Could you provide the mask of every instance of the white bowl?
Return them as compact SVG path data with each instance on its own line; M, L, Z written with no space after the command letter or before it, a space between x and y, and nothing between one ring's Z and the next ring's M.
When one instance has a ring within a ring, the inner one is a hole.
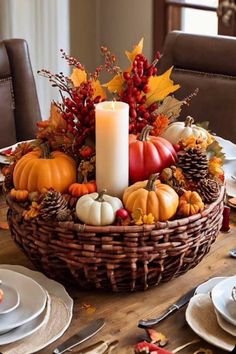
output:
M212 290L211 295L213 304L215 308L220 314L224 319L235 326L236 326L236 303L233 299L231 294L233 288L236 284L236 276L234 276L226 279L217 284Z
M20 297L18 291L14 288L5 283L0 283L0 288L3 292L3 299L0 303L0 314L4 314L14 310L19 304L20 302Z
M8 284L13 287L19 292L20 296L20 303L18 307L14 310L8 313L0 315L0 334L4 333L24 324L40 315L43 311L46 305L47 297L45 290L34 280L26 276L16 272L9 270L4 269L0 269L0 278L3 282Z

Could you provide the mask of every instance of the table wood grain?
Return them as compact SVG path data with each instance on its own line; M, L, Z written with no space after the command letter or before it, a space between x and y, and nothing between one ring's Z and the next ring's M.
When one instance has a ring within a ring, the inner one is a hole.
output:
M92 291L82 291L76 287L67 289L74 300L74 310L72 323L64 335L59 340L37 353L44 354L52 353L54 348L94 319L101 317L105 317L106 321L105 327L92 339L86 345L94 343L100 340L119 340L119 345L114 353L125 354L133 353L133 346L140 340L145 337L145 331L137 327L138 319L155 317L172 304L182 295L195 286L214 276L226 276L235 275L236 265L236 259L229 257L229 251L236 247L236 225L232 220L230 233L225 234L220 233L215 243L208 254L199 265L185 274L167 283L163 283L157 287L144 292L131 293L121 294ZM199 337L190 329L185 320L185 307L162 322L155 329L163 333L169 338L169 343L165 348L170 350ZM22 252L14 243L11 238L9 231L0 230L0 264L17 264L33 269L35 268ZM212 349L214 354L222 354L226 352L212 346L201 339L200 342L181 351L182 354L190 354L200 347ZM0 201L0 221L6 220L6 208L1 198ZM236 220L236 213L231 213L233 220ZM90 309L86 309L86 305L90 305Z

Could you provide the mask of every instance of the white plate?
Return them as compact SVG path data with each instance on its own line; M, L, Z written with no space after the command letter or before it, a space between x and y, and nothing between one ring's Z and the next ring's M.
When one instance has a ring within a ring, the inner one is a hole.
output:
M195 293L196 294L208 294L212 291L213 287L223 280L228 278L226 277L214 277L201 284L196 288Z
M215 285L216 286L220 281L227 279L227 277L214 277L216 278L212 278L198 286L195 292L195 294L210 294L210 293ZM227 332L234 336L236 336L236 327L224 320L220 314L215 310L217 321L220 327Z
M36 281L47 290L50 295L55 296L61 299L64 303L68 309L70 313L70 317L68 323L55 335L50 338L47 342L42 344L36 348L35 347L35 352L40 350L47 346L61 337L69 326L72 318L73 310L73 299L69 295L63 286L59 283L53 280L48 278L43 274L39 272L31 270L22 266L1 264L0 269L9 269L20 273L30 277Z
M223 168L225 174L226 190L228 195L234 197L236 197L236 181L233 180L231 176L235 176L236 178L236 144L235 144L230 141L217 136L215 136L216 139L223 148L223 153L225 154L225 158Z
M20 301L20 297L18 291L14 288L10 286L5 283L0 283L0 288L3 292L3 299L0 303L0 314L4 314L9 312L13 310L19 305Z
M45 290L34 280L26 276L10 270L4 269L0 269L0 279L4 282L15 288L19 292L20 298L20 303L18 307L13 311L9 313L0 315L0 334L22 325L31 320L35 318L42 313L45 308L47 297Z
M207 294L198 294L193 296L190 301L186 310L185 317L187 322L192 329L196 334L207 342L228 352L232 352L235 346L235 337L227 333L218 325L213 305L210 296Z
M226 279L217 284L212 290L211 295L213 304L215 308L221 315L224 319L235 326L236 326L236 303L233 299L231 295L232 290L233 288L236 284L236 276L232 276L234 277L229 277Z
M33 140L35 139L31 140L33 139L29 140L18 142L17 143L10 146L6 147L0 149L0 163L3 164L10 164L10 163L6 155L5 154L1 154L6 150L12 149L12 152L16 149L19 144L24 143L35 141Z
M217 321L220 327L225 331L234 336L236 336L236 327L233 325L229 323L225 320L224 319L217 311L218 310L215 310L215 314L216 314Z
M5 345L16 341L25 338L38 330L48 321L50 314L51 304L51 300L49 295L47 293L47 304L43 312L38 316L34 319L21 326L18 327L4 334L0 335L0 345Z

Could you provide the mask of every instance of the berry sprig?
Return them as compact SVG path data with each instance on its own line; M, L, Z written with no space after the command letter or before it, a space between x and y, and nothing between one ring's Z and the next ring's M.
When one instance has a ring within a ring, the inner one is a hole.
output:
M67 128L75 137L76 143L76 147L79 149L83 144L87 136L94 135L95 127L95 104L101 101L101 96L93 97L94 91L90 80L81 84L80 87L72 91L72 100L70 97L64 98L63 103L64 104L59 107L62 113L63 118L67 121Z
M50 71L46 69L42 69L42 70L37 71L38 74L44 77L48 78L49 82L51 83L52 87L58 87L60 91L60 92L64 92L68 94L68 95L72 97L71 92L72 92L73 84L69 77L66 76L61 72L57 74L55 74Z
M104 57L104 63L105 61L104 67L107 72L113 74L117 74L122 72L120 67L116 64L117 60L115 55L110 52L107 47L103 46L101 48L101 53Z
M49 79L49 81L53 87L58 87L62 101L60 102L56 102L56 105L62 114L63 119L67 122L67 131L74 136L74 141L73 148L76 153L84 143L87 137L94 136L95 126L95 104L101 102L101 96L94 97L95 92L92 83L98 79L101 71L103 70L103 66L98 66L93 74L88 74L89 79L83 82L77 87L74 86L72 80L61 72L58 75L44 69L38 72L39 74ZM63 50L61 50L62 58L66 60L70 66L72 66L84 72L84 66L75 58L66 54Z
M71 56L70 56L62 49L60 49L61 53L61 58L66 60L69 65L72 66L76 67L76 68L81 70L85 70L84 66L75 58Z
M152 114L158 107L157 103L153 103L152 105L148 106L146 104L146 92L147 94L149 89L148 84L148 79L152 76L156 75L157 71L156 65L158 60L158 55L155 60L150 64L143 54L137 54L134 59L132 65L131 70L123 72L123 77L125 81L124 87L125 87L119 95L119 99L129 104L130 108L130 124L129 129L130 133L136 133L141 132L144 126L148 125L152 125L156 118Z

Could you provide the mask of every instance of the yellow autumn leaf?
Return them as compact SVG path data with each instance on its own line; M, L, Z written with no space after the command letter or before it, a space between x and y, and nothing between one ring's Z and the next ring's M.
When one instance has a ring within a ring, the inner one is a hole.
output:
M137 226L142 225L143 225L143 220L141 216L140 218L135 221L135 225L139 225Z
M144 39L142 38L138 44L139 45L134 46L134 48L132 52L125 51L125 53L130 62L132 63L135 58L137 54L141 54L143 49L143 43Z
M174 85L173 81L170 78L171 73L173 69L173 66L163 74L159 76L152 76L149 78L148 85L149 91L146 96L147 98L146 104L148 106L155 102L163 100L163 99L169 95L169 94L174 92L180 88L179 84Z
M153 224L154 222L154 215L153 217L152 213L147 214L149 215L144 215L143 218L143 223L146 224Z
M138 209L135 209L133 213L131 215L133 219L134 220L136 225L142 225L143 223L143 212L141 208L136 208Z
M122 89L122 84L123 86L124 80L122 74L118 74L114 76L112 80L111 80L107 83L102 86L109 88L107 89L112 93L120 93Z
M87 74L85 70L77 69L79 68L74 68L70 77L70 78L73 83L75 87L79 87L81 84L81 83L86 81L87 79Z
M101 96L101 99L106 99L106 95L104 90L99 80L93 80L92 83L92 87L94 91L93 98L93 99L97 97L97 96Z

